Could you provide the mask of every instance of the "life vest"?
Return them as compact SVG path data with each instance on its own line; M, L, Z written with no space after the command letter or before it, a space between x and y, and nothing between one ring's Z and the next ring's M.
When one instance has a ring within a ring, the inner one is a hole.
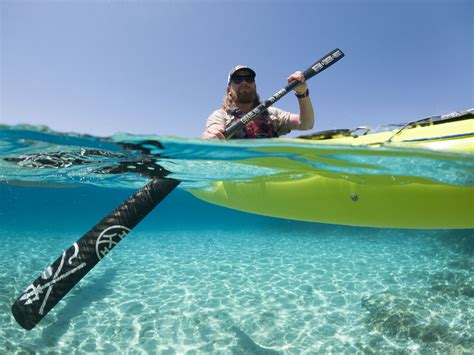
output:
M248 123L243 127L241 131L234 135L233 138L247 138L251 139L262 138L274 138L279 136L274 129L267 110L265 110L262 114ZM227 111L227 113L235 119L241 119L244 115L240 109L236 108Z

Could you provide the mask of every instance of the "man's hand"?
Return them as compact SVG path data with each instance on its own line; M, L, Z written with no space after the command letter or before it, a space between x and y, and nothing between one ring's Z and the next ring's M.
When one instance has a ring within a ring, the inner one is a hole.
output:
M214 124L207 129L203 132L201 138L206 139L225 139L224 133L225 129L225 127L218 125Z
M292 74L287 78L289 84L290 83L296 80L302 82L296 86L294 90L298 95L303 95L301 94L307 93L306 92L308 88L306 82L305 84L305 79L303 73L300 71L296 71L296 72Z

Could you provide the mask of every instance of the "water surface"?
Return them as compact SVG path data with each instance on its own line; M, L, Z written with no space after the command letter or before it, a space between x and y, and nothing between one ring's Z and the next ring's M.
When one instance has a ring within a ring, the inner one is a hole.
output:
M292 354L326 352L342 353L445 352L474 352L474 291L473 274L474 234L472 230L411 230L360 228L285 220L252 215L207 204L192 197L185 189L206 187L210 182L225 179L250 179L256 175L280 173L274 169L249 167L241 161L270 153L260 151L258 142L214 143L162 137L117 136L112 140L14 127L0 130L0 243L0 353L46 353L51 352L104 353L273 353ZM185 181L96 267L30 332L17 325L10 312L10 306L28 284L68 247L118 204L146 182L149 178L135 173L115 174L96 173L102 168L125 161L130 162L143 158L143 151L123 150L116 142L144 145L159 140L163 147L148 144L148 155L154 155L170 174ZM342 147L319 148L298 146L299 152L288 152L289 147L273 143L278 148L271 154L322 169L346 169L348 173L365 173L419 176L445 183L472 185L472 159L439 154L416 154L404 156L360 150L360 154L350 154ZM39 155L54 157L56 153L62 153L59 165L46 166L44 158L37 167L3 158ZM346 164L321 164L307 157L323 154Z

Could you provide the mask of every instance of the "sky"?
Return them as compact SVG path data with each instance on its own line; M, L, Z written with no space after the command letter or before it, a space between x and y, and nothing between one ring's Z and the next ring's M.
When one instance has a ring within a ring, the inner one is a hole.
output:
M367 125L375 127L473 108L474 0L259 0L249 1L211 0L174 0L98 1L80 0L48 1L0 0L0 124L17 124L46 125L56 131L109 136L119 132L165 135L191 138L200 136L208 116L221 105L229 70L237 64L249 64L257 73L257 89L261 99L266 99L285 86L287 76L297 70L303 71L333 49L339 48L346 54L342 60L308 81L316 116L314 131ZM298 112L297 98L289 93L274 105L287 111ZM294 131L288 136L293 137L309 132Z

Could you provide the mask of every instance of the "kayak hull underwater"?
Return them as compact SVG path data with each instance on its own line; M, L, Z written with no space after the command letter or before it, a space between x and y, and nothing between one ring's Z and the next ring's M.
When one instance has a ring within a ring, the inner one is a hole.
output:
M302 221L371 227L429 229L459 229L474 228L474 185L452 185L420 177L385 174L350 174L318 170L312 166L297 163L286 158L250 158L239 163L289 170L280 174L260 177L246 181L222 181L214 183L211 189L190 191L195 197L211 203L238 210L262 215ZM464 153L459 155L453 155L452 159L472 159L471 155L474 151L474 117L459 120L450 120L433 125L406 129L402 132L396 130L357 137L333 137L324 140L302 139L289 139L285 141L310 143L322 148L314 159L329 160L333 152L328 145L346 146L345 154L357 154L361 151L357 146L374 147L374 149L365 150L363 154L379 154L410 156L429 155L433 150L445 152ZM276 152L281 148L272 146L258 149L261 151ZM387 147L395 149L378 149Z
M243 183L226 181L216 183L213 190L207 191L196 190L192 192L194 196L211 203L242 211L263 215L303 221L360 226L398 228L448 229L474 228L473 215L474 188L470 187L453 186L423 182L403 182L396 178L384 177L373 183L359 183L341 178L331 178L314 175L297 180L285 181L267 181Z

